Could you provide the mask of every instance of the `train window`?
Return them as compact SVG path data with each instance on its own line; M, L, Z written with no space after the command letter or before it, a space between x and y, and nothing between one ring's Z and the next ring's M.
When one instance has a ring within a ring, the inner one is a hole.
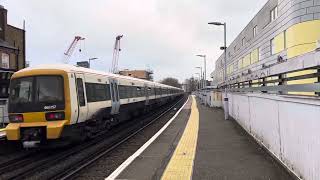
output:
M88 103L89 102L94 102L95 101L94 90L93 84L89 83L85 83L86 89L86 94Z
M30 103L32 102L32 98L33 88L32 89L33 83L33 78L29 77L27 78L22 78L15 80L17 79L12 80L11 85L11 92L10 90L11 97L10 95L11 104L19 103L23 102L24 103Z
M119 85L119 93L120 99L122 99L126 98L125 95L125 89L126 91L125 86Z
M146 96L146 88L144 87L141 88L142 96Z
M110 89L110 85L108 84L105 85L106 90L107 100L110 100L111 98Z
M83 82L81 78L77 78L77 87L78 101L80 102L78 102L80 106L85 106L85 100L84 93Z
M141 89L140 87L136 87L137 95L137 97L141 97L142 94Z
M36 102L41 102L45 103L52 102L63 102L64 98L63 85L63 81L62 77L58 76L39 76L37 77L36 78L36 94L35 99L36 97Z
M137 97L137 90L135 86L132 86L131 89L132 97Z
M132 96L131 90L131 86L126 86L126 96L127 98L131 98Z
M103 101L107 100L107 95L105 87L103 84L95 84L95 92L96 100L99 101Z
M107 85L103 84L87 83L86 84L86 89L87 101L90 102L94 102L110 100L110 87L108 83Z
M55 105L55 110L61 110L65 108L64 98L63 79L61 76L51 76L37 76L24 78L12 79L10 87L10 97L9 112L35 112L42 111L49 104Z
M127 91L127 89L128 91L127 86L119 85L119 91L120 99L125 99L129 97L128 95L129 95Z

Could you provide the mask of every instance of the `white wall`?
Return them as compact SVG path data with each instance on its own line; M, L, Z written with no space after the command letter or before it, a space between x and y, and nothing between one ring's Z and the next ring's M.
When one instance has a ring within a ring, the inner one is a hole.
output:
M247 94L233 93L228 94L229 100L229 114L247 131L253 136L290 169L296 174L306 180L320 180L320 100L312 97L300 97L284 96L265 94L257 94L249 93Z

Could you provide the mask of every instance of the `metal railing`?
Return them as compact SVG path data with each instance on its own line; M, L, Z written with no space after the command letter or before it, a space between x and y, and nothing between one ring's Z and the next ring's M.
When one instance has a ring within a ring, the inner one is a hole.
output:
M319 67L314 67L316 68L302 69L291 72L287 72L283 73L250 80L238 82L236 82L226 85L230 92L255 92L259 91L263 93L289 94L291 92L314 93L314 96L320 96L320 71ZM288 75L293 73L306 71L307 70L311 70L316 73L311 73L298 75L290 77ZM310 79L315 79L314 83L305 83L302 81L310 81ZM222 89L226 86L222 85L218 87Z

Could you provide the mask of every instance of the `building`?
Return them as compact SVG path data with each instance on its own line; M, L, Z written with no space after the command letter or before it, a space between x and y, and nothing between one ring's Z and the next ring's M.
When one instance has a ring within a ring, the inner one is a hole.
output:
M79 61L81 62L77 62L77 66L86 68L90 68L90 65L88 61Z
M8 96L8 89L11 75L16 71L20 70L26 66L25 42L25 30L12 26L7 23L7 11L4 7L0 5L0 124L3 119L1 119L6 113L6 103Z
M151 70L126 70L128 69L120 71L119 72L120 75L128 76L132 77L146 80L153 81L153 75L152 77L153 71Z
M304 75L317 72L316 66L311 63L303 63L308 58L315 59L317 44L320 38L320 0L310 0L306 1L298 0L269 0L229 46L227 49L227 74L228 84L236 84L241 87L242 85L250 87L254 83L259 83L266 80L274 80L278 79L280 74L286 77L290 77L300 75ZM211 75L214 80L213 84L218 85L224 84L224 53L216 62L215 70ZM308 82L317 83L319 78L308 78L310 79L288 82L286 84L304 83ZM268 71L272 68L277 66L282 69L282 73L296 71L298 72L282 74L280 71L274 72ZM282 62L290 62L291 66L281 67ZM276 85L279 83L270 83L266 85ZM308 71L303 71L303 69L308 69ZM229 24L228 27L233 26Z

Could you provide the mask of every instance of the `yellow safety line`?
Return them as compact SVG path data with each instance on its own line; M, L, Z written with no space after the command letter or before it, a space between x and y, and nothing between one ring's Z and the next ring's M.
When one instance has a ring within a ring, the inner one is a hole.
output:
M195 157L197 143L199 124L199 112L197 106L196 99L192 95L192 100L191 113L187 125L179 142L162 176L161 180L173 180L177 179L181 180L181 179L185 180L193 178L192 177L193 166Z

